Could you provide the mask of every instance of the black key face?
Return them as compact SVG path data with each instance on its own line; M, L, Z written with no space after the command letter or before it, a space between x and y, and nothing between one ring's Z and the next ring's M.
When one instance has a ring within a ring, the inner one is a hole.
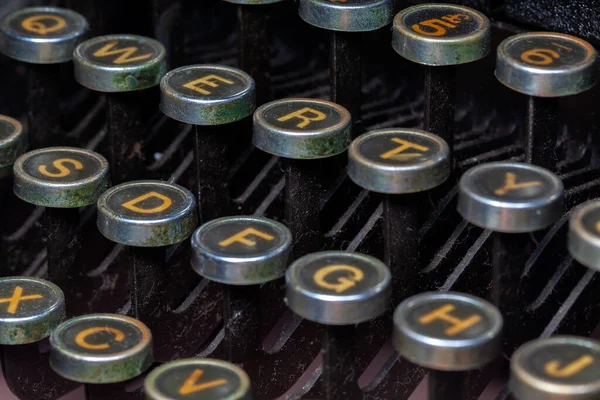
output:
M597 382L600 371L600 352L596 349L590 348L568 343L559 343L549 346L541 346L530 353L523 361L522 367L540 379L576 384L584 384Z
M134 185L128 185L119 190L114 191L106 198L106 204L110 211L125 218L154 221L158 219L173 218L180 214L189 207L191 200L188 193L178 189L177 187L164 184L140 184Z
M414 10L405 15L402 22L405 26L409 28L415 33L424 37L444 38L453 39L472 35L484 28L484 23L479 15L472 12L468 9L463 7L456 7L449 5L437 5L425 7L415 7Z
M115 319L104 319L100 318L96 320L83 320L79 322L71 324L67 327L60 329L60 339L68 349L79 354L96 355L107 355L120 353L139 345L143 340L143 335L138 326L132 324L126 321Z
M339 295L348 296L367 292L382 284L386 276L378 266L372 264L366 260L341 256L337 256L327 256L312 260L303 265L298 274L299 280L298 284L312 292L330 295Z
M35 342L48 337L51 333L65 318L65 304L64 295L60 288L52 283L38 278L20 277L9 277L0 279L0 344L16 345Z
M526 202L546 201L557 195L557 182L555 177L547 171L540 168L532 167L518 167L507 165L498 165L492 167L482 168L472 175L470 175L468 180L464 182L474 193L486 199L507 202L515 202L519 203Z
M88 383L102 383L121 382L139 375L150 366L153 360L152 353L152 337L150 331L146 325L132 318L116 314L90 314L71 319L61 324L52 334L50 339L51 349L50 364L53 369L63 377L79 382Z
M168 82L171 88L184 95L189 97L209 100L214 99L226 99L230 97L235 97L247 92L253 88L253 84L246 75L233 68L208 66L195 66L191 67L183 67L168 77Z
M166 364L146 379L146 393L149 399L161 398L194 400L195 399L217 400L226 399L242 399L249 398L250 392L250 382L244 371L234 365L222 361L206 359L208 360L184 360Z
M590 209L586 212L581 215L581 223L588 233L596 237L600 237L600 207L596 207Z
M490 305L483 302L473 302L459 298L439 298L433 297L421 302L408 309L405 319L413 331L428 338L433 338L445 340L472 340L484 337L492 331L497 330L498 324L498 314L489 312Z
M549 338L531 341L520 347L513 355L511 362L511 372L510 387L514 395L518 398L570 398L569 393L578 394L575 398L596 398L600 393L600 383L597 378L600 374L600 343L591 339L573 336L554 336Z
M289 246L291 237L288 229L273 221L256 218L232 217L219 220L220 223L212 224L206 229L202 229L197 239L200 245L212 253L225 257L239 257L241 261L246 258L266 257L275 252L281 251L283 247Z
M508 41L504 49L508 57L512 58L515 62L538 68L562 70L576 68L589 62L591 58L595 57L595 52L591 46L586 42L577 38L565 35L548 34L546 35L537 33L533 34L518 35L518 39Z
M92 152L81 150L47 149L47 151L34 153L27 153L26 158L23 163L23 171L34 179L46 182L59 183L65 183L76 182L94 178L96 176L106 173L107 167L106 163Z
M164 246L180 242L190 236L197 224L196 204L192 193L180 186L159 181L134 181L115 186L104 193L98 200L98 228L108 238L118 243L144 247Z
M154 62L156 58L164 56L164 49L156 46L155 41L142 37L129 37L116 35L111 37L111 35L100 38L92 39L82 45L80 53L85 59L97 64L116 67L120 66L124 67L132 67L139 66Z
M291 99L293 100L282 100L274 102L265 108L261 115L265 123L284 130L303 132L308 130L317 131L325 131L336 127L346 123L348 119L347 112L339 106L333 103L317 101Z
M397 194L421 192L440 185L448 178L451 169L450 160L450 150L448 144L438 136L424 131L413 129L395 128L373 131L363 135L354 140L349 148L349 158L348 173L350 178L358 185L366 189L382 193Z
M109 170L107 160L99 154L89 150L66 147L52 147L28 152L17 159L14 166L14 191L17 196L27 202L41 206L65 208L75 208L85 206L96 202L98 198L109 186Z
M2 142L10 139L21 132L22 128L21 124L16 120L12 118L0 115L0 147L2 146Z
M347 148L350 140L351 122L351 115L344 107L332 102L314 99L290 98L271 102L259 107L254 114L254 120L253 143L259 148L269 153L283 157L297 159L312 159L329 157L342 152Z
M16 36L34 38L41 38L50 39L63 38L74 35L80 34L87 29L87 22L82 16L69 10L50 7L37 7L20 10L13 13L9 13L5 18L3 28L6 32Z
M443 146L442 142L437 136L398 131L396 132L390 132L384 135L374 135L360 142L358 150L362 156L375 163L390 165L398 165L407 166L427 163L439 158L447 153L446 146Z
M456 292L439 293L431 292L418 294L402 302L394 312L394 345L400 354L419 365L436 369L455 371L474 369L486 364L498 355L503 322L501 314L497 308L480 298Z
M11 318L31 318L46 313L65 301L62 291L55 285L42 280L27 278L15 278L0 279L0 319Z

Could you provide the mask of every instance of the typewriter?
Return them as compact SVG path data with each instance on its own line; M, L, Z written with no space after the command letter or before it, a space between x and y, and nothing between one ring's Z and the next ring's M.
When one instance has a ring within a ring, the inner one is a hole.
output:
M0 206L0 350L4 382L0 387L2 400L113 399L189 400L202 399L284 399L579 400L600 399L600 199L600 63L595 49L600 43L600 1L466 0L449 3L381 0L36 0L4 0L0 5Z

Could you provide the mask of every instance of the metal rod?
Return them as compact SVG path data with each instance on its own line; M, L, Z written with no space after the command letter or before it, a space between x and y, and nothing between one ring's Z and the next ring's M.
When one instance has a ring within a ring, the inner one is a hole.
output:
M256 99L257 105L262 105L272 99L270 84L271 73L270 70L270 51L268 31L268 20L271 8L267 5L255 6L257 5L238 5L238 12L239 36L239 65L241 69L248 73L254 78L256 85Z
M384 239L384 261L389 267L394 277L393 283L394 303L400 301L409 295L407 283L419 272L418 224L418 209L420 196L416 194L403 194L399 195L386 195L384 201L383 235Z
M223 299L224 309L224 342L226 347L227 357L228 361L238 364L243 365L247 368L248 363L256 362L257 355L261 347L260 314L260 285L239 286L224 285L224 295Z
M466 374L462 371L448 371L430 370L428 377L428 400L464 400L468 398L466 388Z
M27 64L28 80L28 95L27 99L28 107L29 131L29 141L31 149L41 148L62 143L64 139L61 135L60 124L60 94L61 82L60 78L61 64Z
M216 218L228 215L230 202L229 189L227 181L227 176L229 168L230 132L227 126L195 126L195 143L194 152L196 167L197 200L199 209L199 223L202 224Z
M451 153L450 161L452 161L454 142L454 122L456 102L456 66L425 66L424 114L424 130L437 135L446 141L450 147Z
M107 122L110 151L109 159L111 167L111 178L114 185L119 184L143 176L144 170L144 126L145 114L144 109L153 93L145 90L134 92L112 93L108 95L107 116Z
M76 261L82 247L81 236L77 231L79 223L79 209L75 208L51 208L49 207L45 209L43 222L44 228L44 239L47 249L48 277L52 281L62 286L63 282L67 282L76 265Z
M325 326L322 342L323 369L322 378L324 389L325 399L330 400L356 399L362 397L358 384L359 373L356 369L354 364L355 360L355 348L356 328L353 324L343 326Z
M527 109L525 125L525 136L524 140L525 146L526 162L540 166L551 170L555 169L558 162L558 156L556 152L556 147L559 133L558 114L559 107L558 98L544 98L528 96L527 101Z
M361 43L362 35L358 32L331 32L330 55L330 65L331 97L332 101L346 108L351 114L353 121L353 137L359 136L364 131L361 115L362 85L362 60Z
M320 160L297 160L287 159L283 161L286 180L285 201L285 219L287 227L291 230L294 241L292 252L292 259L296 259L302 256L322 249L322 243L320 224L320 203L325 184L323 177L324 171L321 166Z
M130 295L132 315L135 318L151 326L151 321L156 321L166 314L168 310L165 263L166 261L166 247L129 247L129 254L131 266L130 271Z

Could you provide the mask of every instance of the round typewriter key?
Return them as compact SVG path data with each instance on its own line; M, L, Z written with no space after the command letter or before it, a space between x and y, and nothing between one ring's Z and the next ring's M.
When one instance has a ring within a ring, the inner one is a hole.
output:
M167 363L153 370L145 380L144 389L147 400L248 400L252 399L250 379L245 371L233 364L219 360L211 359L184 359Z
M441 137L447 142L452 150L454 141L454 120L456 97L456 66L476 61L488 55L491 45L491 25L487 17L476 10L463 6L447 4L425 4L406 8L394 17L392 46L397 53L408 60L425 66L425 92L424 129Z
M537 246L536 239L531 233L545 228L553 224L563 215L564 191L562 182L556 175L540 167L516 162L492 162L472 168L462 176L459 186L458 211L464 219L479 227L493 231L492 265L493 275L492 295L495 305L499 307L508 325L519 324L525 299L521 282L527 260ZM505 336L505 351L511 353L518 338L515 331L508 331Z
M394 271L404 268L402 288L394 291L400 298L410 286L407 281L419 271L418 246L418 211L420 204L427 200L423 197L426 191L440 185L446 181L451 171L450 150L446 142L438 136L416 129L396 128L369 132L355 139L349 148L348 176L360 187L372 191L386 194L384 202L384 218L383 227L386 264Z
M78 45L73 54L73 58L75 69L75 79L82 85L92 90L103 92L123 92L141 90L158 85L166 70L166 52L164 46L154 39L135 35L107 35L90 39Z
M559 113L558 97L573 95L586 91L596 84L598 77L598 58L595 49L586 41L569 35L547 32L532 32L512 36L502 42L498 48L495 75L500 82L511 89L527 95L527 108L523 141L526 151L526 161L549 169L555 168L558 160L556 152L557 142L562 130L558 115Z
M107 104L106 113L111 167L113 171L113 184L119 184L142 176L145 166L143 143L145 142L145 119L150 110L154 111L156 98L151 88L156 87L166 72L166 50L162 44L151 38L134 35L107 35L90 39L80 44L76 49L73 56L75 80L83 86L98 92L106 92Z
M88 30L88 23L82 15L67 9L52 7L31 7L7 13L0 22L0 50L10 58L24 62L27 73L27 103L29 123L28 132L33 149L53 145L62 144L64 136L60 127L60 97L62 84L59 78L64 71L64 64L72 59L73 50L84 37Z
M431 369L429 377L429 398L464 399L468 397L466 393L466 376L460 372L479 368L494 360L500 352L501 334L503 323L501 314L494 306L479 298L461 293L449 292L443 293L432 292L419 294L403 301L397 308L394 314L394 331L393 342L396 349L401 355L417 365Z
M21 345L39 341L49 336L52 332L65 318L65 302L64 295L60 288L54 284L42 279L27 277L9 277L0 279L0 345Z
M29 63L40 64L51 64L67 62L71 60L74 49L83 38L88 30L88 23L82 15L67 9L52 7L33 7L22 9L6 14L0 23L0 35L2 42L2 52L9 57Z
M126 316L115 314L90 314L71 319L64 322L55 329L50 337L51 350L50 365L55 372L66 378L78 382L96 384L120 382L136 377L143 373L153 363L152 336L147 326L135 319Z
M330 157L345 151L349 144L351 127L351 115L345 108L328 101L312 99L284 99L269 103L258 108L254 114L254 122L253 141L256 147L266 152L282 157L293 159L314 159Z
M195 146L197 198L201 223L230 214L230 200L227 176L230 161L234 158L234 151L249 140L238 132L245 130L235 123L240 122L253 113L255 106L255 84L253 78L239 69L218 65L194 65L178 68L169 72L161 81L161 100L160 107L163 113L169 117L195 126Z
M223 303L224 339L231 362L247 365L255 359L261 347L260 314L260 285L277 279L283 276L288 265L288 255L292 241L291 232L284 225L266 218L246 216L220 218L209 222L198 228L192 237L192 266L198 274L210 280L222 283L224 292Z
M600 398L600 382L598 378L600 374L600 343L591 339L572 336L556 336L548 338L534 340L523 345L514 353L511 359L511 374L509 386L515 400L583 400Z
M194 251L192 261L192 265L197 273L208 279L230 285L258 285L282 277L287 267L288 255L292 240L291 232L283 225L267 218L246 216L220 218L209 222L198 228L192 237L192 247Z
M109 180L108 163L106 159L99 154L89 150L67 147L53 147L31 151L18 158L14 165L14 191L17 196L26 202L41 206L57 208L76 208L85 206L95 203L102 192L108 188Z
M600 201L591 201L577 207L571 215L569 226L568 245L569 252L575 260L589 268L600 270Z
M326 397L331 398L332 393L343 394L345 398L358 398L360 394L357 381L354 371L356 324L366 322L384 313L388 307L391 299L391 274L387 266L377 259L363 254L338 251L327 251L310 254L295 261L286 272L286 303L293 312L309 320L327 325L321 342L323 358L323 384Z
M0 115L0 168L12 165L20 155L22 155L27 147L27 136L23 130L22 124L17 120L8 116Z
M334 2L327 0L299 0L299 13L301 18L306 22L310 24L327 30L349 32L371 31L379 29L387 25L391 22L393 15L393 2L386 0L348 0L344 2Z
M295 261L286 272L286 301L291 310L308 320L329 325L347 325L365 322L382 314L388 306L391 292L390 287L391 275L387 266L377 259L363 254L338 251L327 251L309 254Z
M386 26L391 22L393 15L394 0L348 0L341 2L326 0L299 0L299 15L307 23L317 27L331 31L330 36L330 51L331 100L347 109L352 115L355 136L363 131L361 114L362 94L362 53L361 49L364 32L377 30Z
M195 201L192 194L186 189L178 185L159 181L136 181L115 186L104 193L98 200L98 227L102 234L112 241L130 246L143 247L154 247L171 245L182 241L189 237L196 226L197 220L195 210Z
M294 259L311 252L321 250L321 242L319 216L322 193L331 182L332 176L338 169L334 156L345 151L350 141L351 133L351 116L345 108L334 103L315 99L291 98L272 102L259 107L254 114L253 143L258 148L268 153L285 158L283 162L286 182L285 209L285 221L297 241L294 245L293 254Z
M81 250L80 236L77 231L79 224L79 208L93 204L109 185L109 169L107 160L99 154L90 150L68 147L52 147L28 152L19 157L13 166L14 176L14 192L17 197L29 203L46 207L43 222L46 240L48 268L48 275L53 282L59 283L75 270Z
M517 162L493 162L480 165L469 170L461 177L458 207L459 213L468 221L480 227L498 232L513 233L519 233L539 230L547 227L554 223L563 214L564 190L562 182L556 175L549 171L539 167Z
M133 315L144 322L159 317L168 311L166 287L165 266L167 246L181 242L191 235L197 224L197 217L195 200L191 192L178 185L160 181L135 181L118 185L105 192L98 200L98 218L97 223L99 231L110 240L129 246L128 250L131 266L129 271L131 281L137 284L132 286L130 293Z

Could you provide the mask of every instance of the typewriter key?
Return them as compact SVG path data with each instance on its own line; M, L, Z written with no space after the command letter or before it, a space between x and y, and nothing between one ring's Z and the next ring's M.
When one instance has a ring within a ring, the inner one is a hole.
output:
M358 186L374 192L385 193L383 230L385 247L385 262L393 272L403 269L402 276L406 278L416 273L419 269L418 238L418 207L425 200L424 196L425 192L445 182L450 174L450 150L446 142L438 136L420 130L396 128L369 132L354 140L349 149L348 175ZM399 296L406 293L406 282L402 282L402 289L395 288L394 293Z
M254 114L253 143L258 148L268 153L284 158L284 168L286 176L285 217L286 223L296 241L293 250L294 259L311 252L322 250L319 217L322 194L329 183L328 171L337 169L331 164L336 161L332 157L345 151L350 141L351 121L350 113L344 108L334 103L322 100L297 98L278 100L259 107Z
M494 360L500 354L501 336L503 321L502 316L496 307L477 297L455 292L437 293L432 292L418 294L403 301L397 308L394 314L394 329L393 342L396 349L403 357L416 364L430 369L429 376L429 400L463 400L467 398L464 371L480 368Z
M493 238L492 266L494 279L492 290L492 296L496 305L501 310L508 325L517 324L522 311L524 294L521 288L521 277L527 260L533 250L535 243L529 232L541 230L553 224L563 215L564 191L562 182L556 175L540 167L516 162L493 162L480 165L469 170L462 176L459 186L458 211L464 219L479 227L494 231ZM508 351L512 351L509 344L515 332L508 331L506 336Z
M22 9L6 14L0 22L0 40L2 53L11 58L27 64L28 84L27 96L29 125L28 129L33 149L61 143L59 97L61 84L58 78L63 67L61 64L68 62L72 59L73 50L84 37L88 30L88 23L82 15L67 9L52 7L34 7Z
M235 129L233 123L242 120L252 114L255 108L255 84L253 79L243 71L231 67L216 65L194 65L178 68L167 73L161 81L161 98L160 109L169 117L182 122L195 125L195 148L197 197L201 223L227 215L230 207L229 189L227 183L228 166L233 146L247 139Z
M224 309L225 341L229 361L246 365L256 360L258 351L261 347L260 316L260 285L279 278L283 276L288 265L288 256L292 241L291 232L283 225L267 218L244 216L220 218L209 222L198 228L192 237L192 266L198 274L210 280L222 283L224 291L223 305Z
M426 4L406 8L394 17L392 46L396 52L406 59L425 66L425 89L424 130L436 134L446 141L452 152L454 140L454 120L456 96L456 71L457 65L473 62L483 58L489 54L491 43L491 27L489 19L481 13L468 7L446 4Z
M538 339L527 343L520 347L513 355L511 359L511 374L509 386L515 400L583 400L600 398L600 382L598 378L600 374L600 343L591 339L573 336L555 336L550 338Z
M126 316L115 314L90 314L68 320L59 325L52 333L50 340L51 349L50 364L54 371L65 378L78 382L92 384L102 384L120 382L136 377L143 373L153 363L152 338L151 333L147 326L135 319Z
M577 207L572 213L569 224L568 247L569 251L573 258L586 267L596 270L600 270L600 201L591 201Z
M500 82L511 89L527 95L527 111L524 123L525 129L524 143L527 162L551 169L555 168L558 161L556 150L560 127L558 116L558 98L583 92L596 85L598 67L597 54L594 48L584 40L564 34L545 32L532 32L512 36L502 42L498 48L495 75Z
M14 192L17 197L34 205L46 207L44 220L45 240L47 246L48 276L53 282L60 282L74 269L81 245L77 232L79 221L79 208L93 204L109 186L109 168L107 160L99 154L90 150L68 147L52 147L28 152L18 158L13 167L14 173Z
M162 44L155 40L146 37L133 35L108 35L90 39L82 43L76 48L73 56L75 79L83 86L95 91L107 93L107 113L106 117L108 130L111 166L113 171L113 183L118 184L142 176L144 168L144 158L143 143L145 108L150 107L148 103L154 99L148 89L157 86L166 71L166 51ZM154 108L156 104L150 104Z
M339 2L328 0L299 0L299 15L306 22L314 26L331 31L330 52L330 66L331 100L348 109L352 116L355 127L353 131L356 137L362 130L361 108L362 98L362 57L361 44L362 32L373 31L387 26L392 21L394 4L393 0L350 0Z
M245 371L233 364L219 360L211 359L183 359L165 364L153 370L148 376L145 381L144 387L146 399L151 400L250 400L252 397L250 380Z
M19 156L23 154L27 147L28 143L27 135L23 130L22 124L17 120L8 116L0 115L0 168L11 166Z
M270 83L271 74L270 69L270 46L268 33L269 19L273 11L272 7L268 5L285 1L283 0L223 0L238 5L237 11L239 31L239 68L249 73L253 78L256 84L256 104L261 105L271 100Z
M196 204L192 193L179 185L158 181L135 181L118 185L105 192L98 200L98 218L97 223L99 231L111 241L129 246L129 254L131 258L130 281L135 282L130 293L134 318L145 322L164 314L167 310L165 286L165 275L166 247L184 240L192 234L197 224Z
M387 266L377 259L363 254L338 251L327 251L307 255L295 261L286 272L286 303L293 312L308 320L327 325L322 343L323 365L323 380L327 398L342 398L353 399L360 394L357 382L358 377L354 366L355 324L366 322L384 313L389 306L391 295L391 275Z
M49 336L52 332L65 318L65 302L64 295L60 288L54 284L45 280L31 277L9 277L0 279L0 345L19 345L37 342Z

